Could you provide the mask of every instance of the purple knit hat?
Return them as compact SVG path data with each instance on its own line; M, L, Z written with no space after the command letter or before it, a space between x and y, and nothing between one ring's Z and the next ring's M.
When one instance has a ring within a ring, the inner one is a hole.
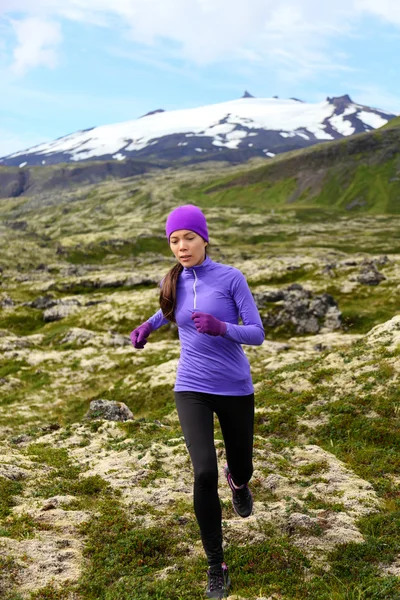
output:
M166 233L168 242L171 234L175 231L183 229L191 230L201 236L204 240L208 242L208 232L206 219L202 211L194 205L189 204L178 207L169 214L166 223Z

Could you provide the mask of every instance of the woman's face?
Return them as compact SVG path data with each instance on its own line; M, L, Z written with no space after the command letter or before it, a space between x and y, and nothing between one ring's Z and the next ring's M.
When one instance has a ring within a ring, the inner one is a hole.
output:
M170 247L175 256L182 266L187 267L192 267L201 264L205 258L205 248L208 244L201 236L190 230L183 229L175 231L170 235Z

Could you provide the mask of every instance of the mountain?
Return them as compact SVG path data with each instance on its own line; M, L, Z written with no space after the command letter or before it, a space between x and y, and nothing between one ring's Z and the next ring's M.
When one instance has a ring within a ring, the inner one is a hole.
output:
M0 165L18 167L55 164L69 162L107 160L122 161L129 159L151 161L167 166L179 162L188 163L209 160L221 160L237 163L256 157L271 157L281 153L375 129L384 125L397 116L391 113L354 103L348 95L329 98L319 103L306 103L294 98L288 99L271 98L261 99L252 97L247 90L241 99L197 108L168 111L160 109L150 112L136 120L101 126L76 132L60 138L1 158Z

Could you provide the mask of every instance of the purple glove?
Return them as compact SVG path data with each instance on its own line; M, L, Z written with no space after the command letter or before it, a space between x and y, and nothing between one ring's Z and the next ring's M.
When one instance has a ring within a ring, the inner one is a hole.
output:
M136 349L142 349L147 342L147 338L150 334L152 330L152 326L149 322L145 322L135 329L130 333L130 338L133 345Z
M210 314L202 312L194 311L191 318L194 322L196 328L199 333L205 333L214 336L223 336L226 332L227 326L225 322L220 321L214 317Z

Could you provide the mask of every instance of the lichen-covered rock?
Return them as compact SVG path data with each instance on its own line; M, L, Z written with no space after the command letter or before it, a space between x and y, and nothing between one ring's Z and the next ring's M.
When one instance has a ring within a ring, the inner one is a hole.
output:
M28 302L27 305L32 307L35 308L44 310L49 309L56 305L57 305L58 301L51 295L46 295L44 296L40 296L31 302Z
M375 263L371 262L366 264L362 269L360 273L356 278L359 283L366 285L370 285L374 286L379 284L379 283L387 278L376 268Z
M113 421L124 421L133 419L134 415L124 403L99 399L91 402L89 410L85 418L90 419L103 419Z
M255 300L258 307L261 311L267 307L269 303L281 302L275 310L271 310L262 316L264 326L268 328L275 328L287 324L292 324L295 328L296 333L302 334L307 333L316 334L323 328L330 331L341 328L341 313L335 300L330 294L324 293L319 295L315 295L310 291L304 288L299 284L292 284L285 289L281 290L255 294Z
M60 343L63 344L72 344L83 345L94 338L97 335L93 331L75 327L70 330L62 339Z
M3 308L13 307L14 306L14 302L11 297L6 294L0 298L0 307Z
M71 301L59 303L44 311L43 316L43 320L46 322L51 322L60 320L64 318L77 311L77 310L80 305L79 301Z

